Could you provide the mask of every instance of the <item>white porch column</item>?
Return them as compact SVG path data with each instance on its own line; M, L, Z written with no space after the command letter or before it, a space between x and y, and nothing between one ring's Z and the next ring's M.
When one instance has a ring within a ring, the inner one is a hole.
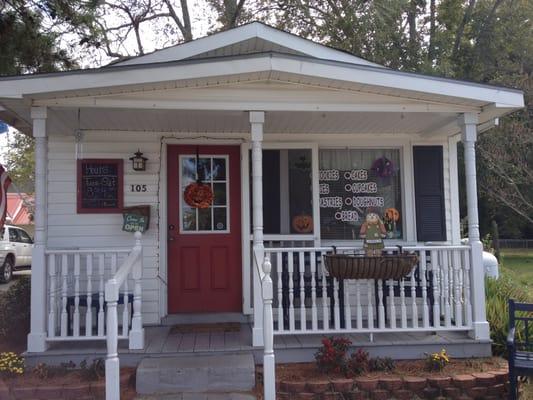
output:
M253 290L254 307L253 346L263 346L264 342L263 337L263 305L262 296L261 277L264 255L263 230L263 204L262 161L262 151L264 112L255 111L251 111L249 115L251 127L252 151L252 185L253 201L252 205L253 223L253 254L252 256L254 292Z
M477 138L477 128L478 118L477 114L471 113L466 113L461 115L459 122L462 130L462 139L464 147L465 169L467 197L469 243L471 248L471 286L473 321L473 330L470 335L476 339L490 339L490 333L489 325L486 319L484 273L482 256L483 248L480 240L478 210L475 143Z
M31 117L33 121L33 135L35 139L35 227L35 237L32 255L31 294L31 330L28 336L28 352L40 352L45 351L47 347L46 338L46 284L47 280L45 252L46 244L47 164L47 142L46 125L47 111L46 107L32 107L31 112Z

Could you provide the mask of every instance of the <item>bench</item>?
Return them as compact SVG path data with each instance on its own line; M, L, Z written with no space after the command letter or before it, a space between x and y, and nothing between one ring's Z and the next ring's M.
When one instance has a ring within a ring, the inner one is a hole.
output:
M509 333L507 339L510 389L509 394L509 399L514 400L518 398L518 393L517 376L533 376L533 304L522 303L518 303L509 298Z

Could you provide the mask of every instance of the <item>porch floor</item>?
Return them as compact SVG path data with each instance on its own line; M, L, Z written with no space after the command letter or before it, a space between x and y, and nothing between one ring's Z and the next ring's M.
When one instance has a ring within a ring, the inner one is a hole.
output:
M119 351L122 366L136 366L144 357L168 357L184 355L216 353L224 354L252 352L257 363L262 363L262 348L252 348L252 328L250 324L241 324L240 332L171 333L171 326L154 326L145 328L145 348L141 350L128 350L126 341L119 341ZM490 341L480 341L469 338L466 332L455 332L421 333L403 332L401 333L376 333L371 342L368 334L342 334L352 341L352 347L363 348L373 356L391 357L395 359L410 359L423 358L427 352L439 351L444 347L454 358L479 357L491 356ZM87 341L83 342L60 342L52 343L47 351L42 353L26 353L27 364L33 365L39 362L45 362L51 364L71 361L78 363L85 359L105 358L106 352L105 341ZM323 336L319 334L311 335L285 335L275 336L274 345L277 363L312 361Z

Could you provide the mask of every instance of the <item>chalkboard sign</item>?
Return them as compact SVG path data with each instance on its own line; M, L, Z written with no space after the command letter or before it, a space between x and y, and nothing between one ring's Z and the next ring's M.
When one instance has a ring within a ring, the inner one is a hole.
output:
M143 233L149 228L150 214L150 205L143 205L141 206L124 207L123 212L123 225L122 230L128 232L139 232Z
M84 159L78 161L78 178L77 201L77 209L78 213L121 213L123 205L123 159Z

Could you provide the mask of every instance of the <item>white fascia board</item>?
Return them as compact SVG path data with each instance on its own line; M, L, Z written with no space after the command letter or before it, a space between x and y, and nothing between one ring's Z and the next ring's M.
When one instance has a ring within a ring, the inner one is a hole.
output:
M368 65L383 68L384 67L342 51L334 49L260 23L255 22L189 42L177 45L166 49L158 50L150 54L144 55L110 65L110 67L119 66L144 64L158 62L178 61L244 41L256 37L294 50L312 57L355 64Z
M0 79L0 98L5 97L17 98L26 97L64 97L63 92L97 89L110 89L131 85L146 85L192 79L220 77L221 82L226 77L273 71L324 79L328 81L334 80L400 90L475 100L503 109L518 109L524 106L523 93L520 91L400 72L386 69L358 65L316 61L294 56L269 55L195 62L173 63L115 68L110 68L72 73L59 73L7 79Z
M313 62L292 57L277 57L272 57L272 70L327 79L331 79L403 90L482 101L488 103L495 103L495 107L516 108L524 108L524 100L523 93L518 90L500 88L442 78L425 76L385 69L361 66L333 64Z

